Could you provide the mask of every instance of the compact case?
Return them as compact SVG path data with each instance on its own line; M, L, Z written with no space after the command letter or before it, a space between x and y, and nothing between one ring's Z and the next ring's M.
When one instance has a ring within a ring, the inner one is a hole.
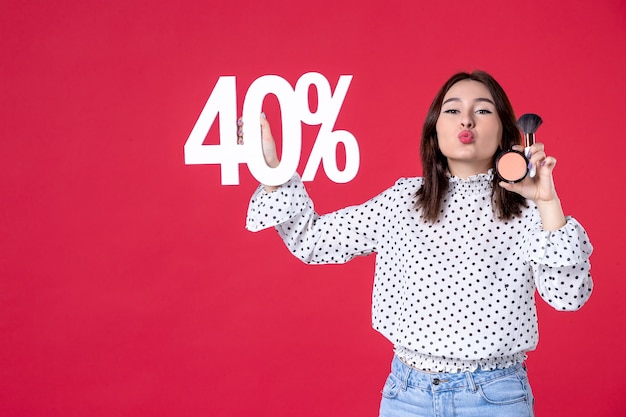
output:
M531 178L535 176L535 168L530 163L530 147L535 143L535 133L537 129L542 123L541 117L535 114L523 114L516 123L524 135L524 152L511 149L502 152L498 156L495 162L496 173L501 180L510 183L516 183L522 181L529 174Z
M497 173L500 179L509 183L516 183L521 181L529 174L529 167L528 169L529 161L527 157L520 151L510 149L501 153L497 158L495 164Z

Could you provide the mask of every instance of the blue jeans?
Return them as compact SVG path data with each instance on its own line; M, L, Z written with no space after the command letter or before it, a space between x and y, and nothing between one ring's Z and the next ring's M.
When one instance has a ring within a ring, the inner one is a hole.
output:
M383 389L379 417L533 417L534 400L525 368L521 363L509 368L490 371L482 371L451 373L432 373L422 372L405 364L395 356L392 363L392 370Z

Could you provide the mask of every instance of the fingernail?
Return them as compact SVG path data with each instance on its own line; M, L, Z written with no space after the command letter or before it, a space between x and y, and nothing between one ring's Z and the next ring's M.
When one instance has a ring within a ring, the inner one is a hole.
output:
M239 118L237 121L237 125L239 126L243 126L243 122L242 118Z
M240 128L240 130L238 130L237 135L239 136L243 136L243 132Z
M261 117L264 119L266 119L266 116L264 112L261 112Z

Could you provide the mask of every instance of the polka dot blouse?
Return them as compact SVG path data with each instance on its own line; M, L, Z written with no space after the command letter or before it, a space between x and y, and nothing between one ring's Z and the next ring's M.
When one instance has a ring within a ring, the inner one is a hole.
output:
M321 216L317 214L298 175L272 193L266 193L262 186L253 194L248 210L247 229L255 231L274 226L292 253L307 264L344 263L359 255L377 253L372 308L373 327L394 344L396 354L411 365L424 370L450 372L508 367L525 359L526 352L535 348L538 340L535 291L555 309L571 311L579 309L588 300L592 290L589 259L592 248L584 228L574 219L568 216L566 225L557 231L543 231L537 209L531 201L521 216L509 221L499 220L494 214L491 195L492 171L463 179L452 177L441 215L436 223L424 222L415 206L415 195L423 178L402 178L390 188L361 205L349 207Z

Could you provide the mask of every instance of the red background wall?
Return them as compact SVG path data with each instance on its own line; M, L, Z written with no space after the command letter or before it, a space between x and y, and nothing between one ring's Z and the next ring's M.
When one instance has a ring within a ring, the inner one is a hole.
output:
M323 74L334 88L340 74L354 75L335 128L348 130L357 138L361 151L360 171L352 182L336 185L321 172L307 187L321 213L361 202L389 186L400 176L419 175L418 136L426 109L438 88L453 72L478 68L491 72L507 90L517 113L536 112L545 119L538 136L558 159L556 185L566 210L584 223L595 246L592 263L596 287L590 302L578 313L557 313L538 300L541 336L538 350L530 354L529 367L537 402L537 416L626 416L624 372L624 234L624 142L626 50L626 6L623 0L502 2L324 1L107 1L3 1L0 16L0 408L0 416L376 416L382 386L392 357L392 346L370 327L370 302L374 257L362 258L341 266L305 266L289 255L273 230L253 235L243 229L247 202L257 183L243 164L239 186L222 186L219 165L184 165L183 146L219 76L236 75L239 111L248 85L264 74L277 74L294 85L302 74L313 71ZM306 127L300 173L315 138L315 127ZM277 104L269 97L266 110L271 120L281 120Z

